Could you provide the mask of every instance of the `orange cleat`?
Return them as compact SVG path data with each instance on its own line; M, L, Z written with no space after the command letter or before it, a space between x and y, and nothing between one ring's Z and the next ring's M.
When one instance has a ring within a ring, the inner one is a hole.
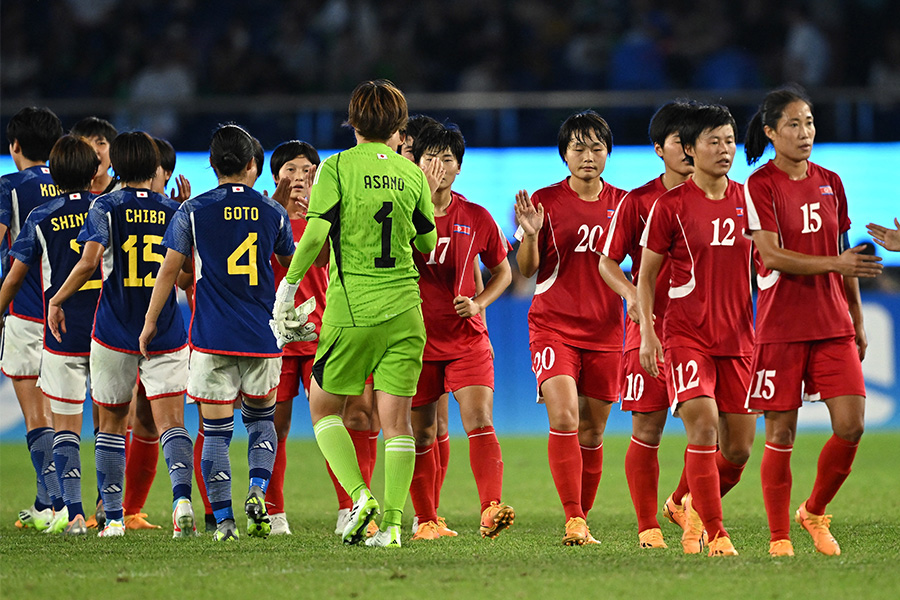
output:
M446 520L444 517L438 516L437 521L437 526L441 537L454 537L458 536L458 532L451 529L447 526Z
M435 540L441 537L439 530L438 525L435 521L428 521L423 523L420 523L413 537L411 538L413 541L418 540Z
M709 536L703 527L702 521L697 511L693 509L692 502L692 495L689 493L684 496L683 502L685 519L685 526L681 540L683 550L685 554L696 554L701 553L706 545Z
M145 513L138 513L136 514L124 516L124 528L128 530L153 529L161 529L160 526L151 524L146 520L147 514Z
M769 554L774 557L789 556L794 556L794 552L791 540L789 539L782 539L770 542L769 550Z
M641 548L652 549L658 548L661 549L669 548L664 540L662 532L659 528L650 528L639 533L639 544Z
M815 515L806 511L806 503L804 502L797 510L795 514L795 521L803 527L811 536L816 550L824 555L836 556L840 555L841 551L838 543L832 535L830 531L831 515Z
M662 513L670 522L679 526L683 530L686 528L687 520L685 513L684 505L676 503L672 495L670 495L665 502L662 508Z
M720 537L717 535L708 545L709 550L708 555L709 557L730 556L737 556L738 554L729 537L725 536Z
M587 525L584 519L579 517L572 517L566 522L565 529L565 534L563 540L563 544L567 546L584 545L588 540L590 533Z
M505 529L509 527L513 524L515 517L514 509L508 505L492 501L489 506L482 513L480 525L480 532L483 538L487 538L494 539Z

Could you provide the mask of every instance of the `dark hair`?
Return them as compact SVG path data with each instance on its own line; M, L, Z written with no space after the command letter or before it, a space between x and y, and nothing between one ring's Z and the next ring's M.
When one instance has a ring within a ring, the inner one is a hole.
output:
M586 110L567 117L558 132L558 145L560 157L565 161L565 154L572 137L579 142L583 143L592 135L597 137L605 146L608 152L612 153L613 143L613 136L608 124L599 114L592 110Z
M688 100L675 100L665 104L658 109L651 119L648 130L649 140L655 145L664 146L666 140L670 135L679 133L682 125L692 112L698 108L698 104L694 101Z
M418 137L423 128L440 124L437 120L429 116L421 114L417 114L409 117L405 128L403 132L414 139Z
M95 137L102 138L111 143L117 137L118 133L117 129L107 120L94 116L89 116L78 121L70 130L70 134L82 137L89 138Z
M265 152L263 147L258 139L252 136L251 135L253 146L253 156L257 169L257 177L261 174L263 169L265 157Z
M256 160L258 170L262 165L262 159L258 154L263 151L261 146L246 130L235 124L220 125L213 135L210 144L210 162L218 177L237 175L248 163L252 159Z
M151 179L155 176L160 163L160 157L158 148L150 135L142 131L120 133L110 145L110 161L117 176L122 182L141 182Z
M30 161L46 162L55 143L63 133L61 121L50 109L43 107L26 107L17 112L9 121L6 132L9 143L18 142L24 157Z
M789 84L769 92L765 97L759 108L750 121L745 137L745 153L748 165L753 164L758 161L771 141L765 134L764 128L767 126L774 130L788 105L796 101L805 102L812 112L813 105L809 97L803 88L796 84Z
M89 189L93 178L100 164L100 159L91 145L84 138L71 135L63 135L54 145L49 156L49 166L52 177L56 185L62 193Z
M387 140L396 132L406 127L408 118L408 109L406 100L402 92L389 80L379 79L360 83L353 91L348 109L348 118L347 123L357 131L360 136L369 140Z
M176 153L171 143L164 139L153 137L154 141L160 153L160 164L164 172L171 174L174 172L176 164Z
M452 123L425 126L414 139L412 150L416 164L418 164L422 156L430 151L439 152L449 148L461 167L465 148L465 140L458 126Z
M679 131L681 142L683 147L689 146L694 147L699 136L705 131L715 129L727 125L731 126L737 138L737 132L736 121L726 106L718 104L709 104L700 106L688 115ZM694 164L693 157L685 153L689 163Z
M314 165L318 166L321 162L317 150L310 144L306 142L297 140L291 140L279 144L274 150L270 158L270 169L273 176L277 177L280 170L286 163L299 156L305 157Z

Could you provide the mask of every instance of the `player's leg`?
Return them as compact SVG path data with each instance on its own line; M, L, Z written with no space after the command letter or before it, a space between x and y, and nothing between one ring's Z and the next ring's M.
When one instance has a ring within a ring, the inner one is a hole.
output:
M435 482L435 506L437 511L440 505L441 492L448 468L450 455L449 412L449 394L444 393L440 396L437 402L437 419L435 459L437 472Z
M774 556L793 556L793 549L790 537L790 497L792 485L791 457L796 433L798 410L794 409L781 411L767 410L764 414L766 439L760 469L763 498L770 532L770 553Z
M126 529L159 529L160 526L149 523L146 519L146 514L141 512L146 501L157 471L159 452L160 434L154 419L153 411L147 399L144 386L138 381L133 392L130 414L131 430L131 442L126 450L125 490L123 504Z
M439 477L435 457L437 451L438 405L437 398L443 390L441 384L437 396L428 393L428 382L422 380L428 370L438 377L430 377L431 384L438 379L442 385L442 368L438 365L431 365L432 369L424 366L416 396L413 401L410 417L415 444L415 462L410 491L410 495L415 513L413 539L436 539L440 537L437 521L436 504L436 495Z
M188 396L185 402L195 404L197 408L199 422L198 427L198 433L193 446L193 464L195 481L205 509L205 528L206 532L216 532L216 522L208 496L204 478L202 472L202 454L205 441L205 436L203 428L203 420L202 403L197 402Z
M376 425L374 432L375 445L373 444L372 425L375 413L374 400L374 393L370 376L367 380L362 394L347 396L343 414L343 421L352 441L356 454L358 464L366 486L370 488L377 451L377 437L380 427ZM342 535L352 508L353 502L346 490L341 486L330 467L326 464L337 496L339 507L335 533ZM369 523L366 534L369 538L378 530L377 525L374 520Z
M757 420L760 414L745 407L751 380L751 372L752 356L715 358L717 373L715 396L719 412L719 449L716 458L720 479L720 494L723 498L740 480L744 467L749 459L755 435Z
M276 403L274 421L277 440L277 446L272 473L266 493L266 508L270 518L273 535L291 535L284 505L284 481L287 461L286 446L291 424L293 400L299 393L302 376L302 366L308 357L292 356L283 356L280 378L276 395Z
M658 451L667 417L667 409L648 412L632 411L632 435L625 457L625 473L630 493L637 518L640 544L642 548L667 548L656 515L659 475Z

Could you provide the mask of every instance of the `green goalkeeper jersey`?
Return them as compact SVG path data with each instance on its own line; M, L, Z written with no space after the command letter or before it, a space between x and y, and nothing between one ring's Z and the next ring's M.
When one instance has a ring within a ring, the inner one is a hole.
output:
M365 326L377 325L421 303L417 282L418 272L414 264L412 243L415 237L435 230L433 204L424 173L416 165L381 143L364 143L329 157L318 168L311 194L307 218L326 220L330 226L330 276L323 322L336 327ZM296 279L289 272L288 281Z

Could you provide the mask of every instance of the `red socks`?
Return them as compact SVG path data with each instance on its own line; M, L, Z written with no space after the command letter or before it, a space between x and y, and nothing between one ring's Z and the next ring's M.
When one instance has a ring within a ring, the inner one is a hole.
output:
M720 482L720 496L723 497L740 481L745 465L738 465L726 459L719 450L716 454L716 463L719 474Z
M416 446L415 466L409 492L415 512L420 524L431 521L437 522L436 508L434 495L436 488L435 483L437 476L436 462L434 456L437 446L437 441L429 446Z
M267 510L268 514L277 514L284 513L284 494L283 490L286 465L286 437L278 440L274 464L272 472L265 495Z
M199 431L193 447L193 465L195 478L198 490L204 505L206 515L212 515L213 513L211 505L208 496L205 481L202 475L201 464L203 447L205 436L203 431Z
M770 541L776 541L790 538L790 497L792 482L792 476L790 464L792 450L792 446L782 445L766 442L760 468L763 496L770 532Z
M602 443L599 446L593 447L580 446L582 460L581 505L583 513L587 515L593 506L600 481L602 473L603 454Z
M632 436L625 458L625 473L633 504L636 512L639 532L660 527L656 516L657 506L659 471L658 452L659 446L645 443Z
M435 507L440 506L440 499L441 491L446 475L449 463L450 449L450 438L449 432L437 439L437 449L435 457L437 468L435 496Z
M558 494L563 506L566 520L576 517L586 518L581 504L582 460L577 431L558 431L550 428L548 443L548 456L550 469Z
M468 432L470 465L475 479L481 505L482 512L489 507L492 501L501 502L503 467L501 448L493 426L479 428Z
M369 462L368 460L367 470L363 472L363 476L368 485L370 486L377 458L377 448L380 429L375 431L370 431L368 440Z
M680 479L672 495L673 499L677 505L681 505L684 495L689 492L687 477L687 471L686 467L687 463L687 449L685 449L684 456L685 466L682 471Z
M125 489L123 503L123 510L125 515L139 514L146 501L156 473L159 454L159 438L153 439L147 439L132 435L132 440L128 458L126 462L125 477Z
M687 479L691 494L693 507L699 514L711 540L718 536L727 537L728 533L724 530L720 490L719 474L716 464L717 446L706 446L689 444L687 447L686 462Z
M809 498L806 502L806 508L809 513L816 515L823 515L828 504L834 497L850 473L851 469L858 447L858 442L849 442L833 434L823 447L818 460L817 474L812 491Z

